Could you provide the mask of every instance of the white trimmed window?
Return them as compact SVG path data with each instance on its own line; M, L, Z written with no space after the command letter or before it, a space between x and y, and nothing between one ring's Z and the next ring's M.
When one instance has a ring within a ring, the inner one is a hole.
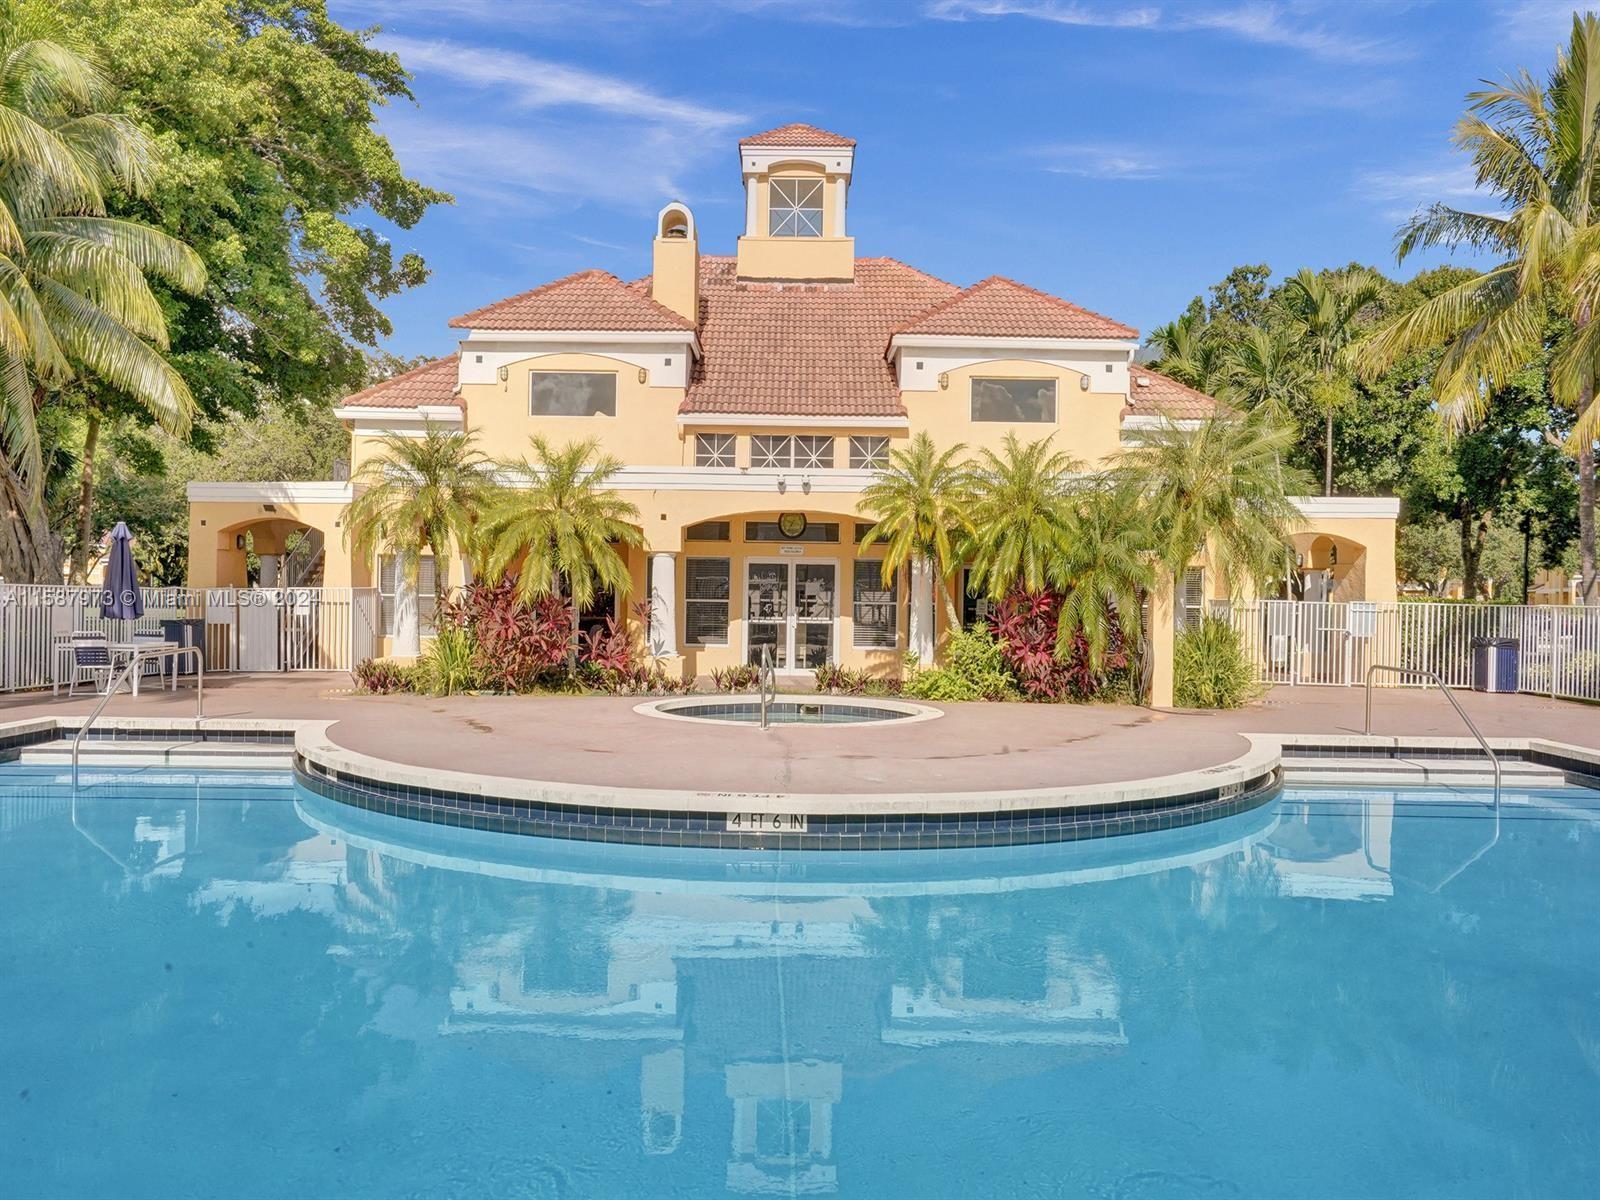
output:
M874 559L856 560L853 566L853 647L858 648L894 648L896 644L896 615L897 607L896 588L893 578L887 585L882 580L882 562Z
M821 237L823 230L823 180L814 178L771 180L769 187L769 235L775 237Z
M1030 423L1052 423L1056 422L1057 404L1056 380L1050 379L973 378L971 388L971 413L973 422Z
M851 436L849 440L849 465L851 469L881 469L887 466L889 454L889 438L885 436Z
M616 416L617 375L613 373L593 372L556 372L532 371L531 376L530 416Z
M793 438L794 444L794 467L801 469L831 469L834 464L834 438L825 436L797 436Z
M1204 573L1203 568L1189 568L1184 572L1180 594L1180 602L1176 607L1176 615L1179 629L1193 629L1199 625L1205 614Z
M731 468L736 467L736 436L732 434L718 433L704 433L695 435L695 463L696 467Z
M727 558L688 558L685 562L685 612L684 643L691 645L728 645L731 593L731 560Z
M793 465L793 439L786 435L756 435L751 438L751 466L758 468L787 468Z
M380 625L383 636L395 636L395 604L400 580L398 555L379 555L378 586L380 601ZM417 590L418 631L425 634L433 632L437 592L435 563L432 555L422 555L419 560Z
M751 466L758 468L804 469L831 469L834 464L834 438L826 436L758 435L751 438Z

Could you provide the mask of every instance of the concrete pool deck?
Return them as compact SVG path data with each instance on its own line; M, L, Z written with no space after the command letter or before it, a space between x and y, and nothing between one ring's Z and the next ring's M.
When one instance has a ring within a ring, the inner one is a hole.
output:
M213 676L207 683L206 719L222 724L258 720L331 722L323 735L332 749L406 768L592 789L775 797L836 795L926 797L1106 787L1215 771L1252 751L1247 734L1341 737L1361 734L1363 694L1359 688L1275 688L1256 704L1234 712L1195 712L1098 705L940 704L940 720L892 725L757 728L658 720L635 712L637 697L374 697L346 693L348 675ZM1600 749L1600 707L1545 698L1455 693L1489 739L1542 739ZM1415 739L1462 739L1467 732L1443 698L1415 689L1383 689L1374 696L1375 732ZM97 698L27 693L0 697L0 725L42 718L78 719L92 710ZM194 694L187 685L177 692L146 690L140 697L118 696L107 706L106 717L181 720L194 716Z

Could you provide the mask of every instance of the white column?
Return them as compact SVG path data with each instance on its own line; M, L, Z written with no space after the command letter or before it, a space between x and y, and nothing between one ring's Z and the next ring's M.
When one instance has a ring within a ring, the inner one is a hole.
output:
M650 624L650 652L657 657L674 656L678 654L676 635L676 585L675 572L676 554L671 552L656 552L651 555Z
M764 232L757 227L758 217L758 176L746 176L745 182L747 199L747 212L745 236L761 236Z
M910 609L908 635L908 648L916 655L921 666L925 668L933 666L935 649L933 575L932 564L925 559L912 560L910 571Z
M846 216L848 179L843 176L837 176L832 180L833 202L832 206L833 212L831 227L828 231L828 237L846 237Z
M415 659L420 653L417 591L411 573L413 559L409 553L397 554L395 594L395 630L391 646L392 657Z

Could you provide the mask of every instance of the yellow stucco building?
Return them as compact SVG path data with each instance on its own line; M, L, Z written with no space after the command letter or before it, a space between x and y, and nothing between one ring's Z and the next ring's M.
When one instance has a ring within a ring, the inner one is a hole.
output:
M583 271L455 318L456 352L347 398L337 411L352 432L351 465L357 470L383 434L417 434L430 423L475 432L481 450L495 458L522 457L535 433L559 443L592 436L625 464L613 485L638 507L646 547L631 555L634 595L604 600L584 621L649 598L648 647L659 660L689 675L755 659L770 645L781 670L800 672L828 662L894 671L908 647L931 659L945 619L926 579L882 583L876 549L860 553L862 491L892 449L924 430L941 446L997 447L1008 432L1030 441L1045 437L1090 467L1106 464L1153 422L1202 420L1215 401L1135 363L1140 336L1134 328L1000 276L961 288L891 258L856 257L847 219L856 143L808 125L789 125L739 143L746 225L732 256L702 254L692 212L676 201L661 208L654 231L651 274L628 283L602 271ZM278 553L295 530L314 530L320 545L315 579L328 586L379 586L386 636L393 623L393 560L353 561L339 525L350 483L191 484L191 586L244 586L247 542L257 555ZM1395 600L1395 500L1321 497L1300 500L1305 527L1295 536L1305 593L1330 600ZM1201 562L1175 590L1174 619L1186 618L1212 593ZM959 611L972 620L979 607L955 579ZM421 609L440 585L424 563Z

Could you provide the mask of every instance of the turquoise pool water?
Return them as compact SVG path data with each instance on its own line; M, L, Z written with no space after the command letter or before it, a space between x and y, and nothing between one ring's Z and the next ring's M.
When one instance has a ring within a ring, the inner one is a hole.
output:
M504 838L377 817L298 791L282 776L143 772L92 781L75 806L57 769L0 766L0 1194L9 1197L701 1197L828 1194L849 1197L1576 1197L1600 1194L1600 796L1575 789L1509 794L1498 824L1479 797L1390 790L1296 791L1253 813L1193 830L1028 849L857 855L679 851Z

